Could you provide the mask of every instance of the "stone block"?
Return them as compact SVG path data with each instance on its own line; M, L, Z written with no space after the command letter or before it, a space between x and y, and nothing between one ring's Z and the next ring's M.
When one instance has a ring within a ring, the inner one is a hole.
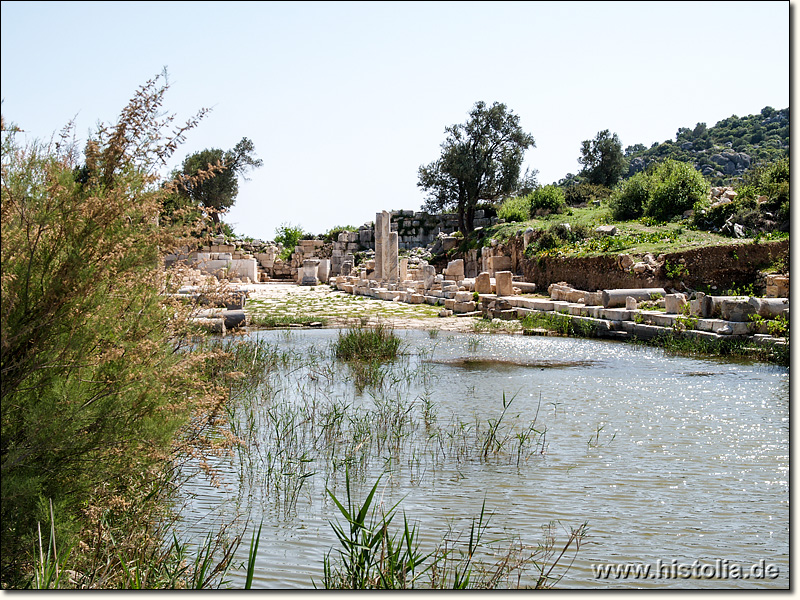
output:
M662 297L666 295L666 291L662 288L635 288L631 289L614 289L602 291L602 306L605 308L613 308L626 306L628 296L632 297L639 301L649 301L654 295L658 295Z
M766 275L766 296L769 298L784 298L789 296L789 277L781 275Z
M475 282L474 289L477 293L482 294L487 294L492 293L492 288L491 277L488 272L482 272L475 278Z
M474 312L476 308L476 303L471 301L467 302L459 302L455 301L452 309L454 313L461 313Z
M749 322L751 315L757 314L756 307L750 303L749 298L745 300L740 298L722 299L721 306L721 316L723 320L735 322Z
M512 264L511 257L507 256L490 256L487 260L487 269L491 275L497 276L497 273L503 271L510 271Z
M667 294L665 297L665 309L668 314L681 314L686 303L686 297L682 294Z
M510 296L514 295L513 288L513 275L511 271L500 271L495 273L496 291L497 296Z
M755 312L760 316L767 319L772 319L780 315L789 308L789 302L788 298L752 298L748 301L754 308Z

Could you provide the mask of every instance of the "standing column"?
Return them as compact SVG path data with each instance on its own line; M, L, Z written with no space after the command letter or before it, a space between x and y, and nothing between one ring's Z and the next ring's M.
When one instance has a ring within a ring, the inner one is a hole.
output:
M387 243L384 248L385 259L385 277L389 282L394 283L398 282L398 271L399 245L398 232L390 230Z
M386 210L376 214L375 227L375 277L376 281L381 281L385 279L387 269L386 260L387 248L389 240L390 226L390 215Z

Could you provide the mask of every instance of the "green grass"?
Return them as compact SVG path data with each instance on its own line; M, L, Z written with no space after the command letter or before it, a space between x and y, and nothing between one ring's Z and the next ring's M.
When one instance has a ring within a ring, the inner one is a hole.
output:
M753 243L752 239L746 238L739 240L706 231L691 229L688 221L673 222L659 224L645 219L626 221L614 221L607 206L582 208L571 208L565 213L545 216L524 221L494 225L483 230L485 245L493 238L501 240L507 239L528 228L536 230L546 230L555 224L568 223L573 229L584 227L592 231L599 226L611 224L617 226L617 235L612 237L591 237L583 241L564 245L552 250L546 251L545 254L561 256L591 256L624 252L637 253L649 252L655 254L674 252L698 247L742 243ZM772 234L768 236L762 236L762 240L783 239L789 234Z
M395 334L393 329L381 324L369 327L361 326L350 327L346 332L340 331L337 339L333 347L334 354L337 359L348 361L355 360L368 362L393 359L397 357L400 349L401 339Z

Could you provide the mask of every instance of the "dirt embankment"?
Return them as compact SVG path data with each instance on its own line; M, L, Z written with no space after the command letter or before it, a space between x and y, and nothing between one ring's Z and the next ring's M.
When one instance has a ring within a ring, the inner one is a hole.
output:
M582 257L546 257L520 260L524 280L536 283L539 290L546 290L551 283L566 282L576 288L589 291L618 288L668 287L678 289L695 289L705 286L716 286L721 289L727 289L737 286L758 283L760 270L784 257L788 266L789 240L783 240L775 242L750 243L720 246L703 247L665 254L664 259L654 273L637 273L630 269L622 269L616 256ZM682 275L673 279L668 278L666 264L672 266L683 265Z

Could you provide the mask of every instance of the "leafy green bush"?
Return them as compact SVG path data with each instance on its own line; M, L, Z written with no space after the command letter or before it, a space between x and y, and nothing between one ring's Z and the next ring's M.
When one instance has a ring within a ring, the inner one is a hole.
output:
M345 232L353 232L358 231L358 228L353 226L337 226L332 228L325 233L321 236L323 241L328 242L333 242L338 241L338 237L340 233Z
M531 203L529 195L522 197L512 197L505 199L497 212L498 217L508 222L522 222L528 220L530 216L531 208L530 210Z
M649 199L648 191L649 179L645 172L638 172L630 178L618 184L613 191L609 199L609 205L612 211L612 217L617 220L628 220L635 219L642 216L645 207Z
M564 192L561 188L551 184L534 190L529 196L530 204L530 216L540 216L551 213L561 214L565 209L566 205Z
M697 202L701 202L707 198L710 186L701 173L690 164L668 159L658 164L649 176L648 193L648 200L644 208L644 215L665 222L693 208Z
M569 185L564 188L565 200L568 206L575 206L584 204L588 204L596 200L601 202L609 198L612 190L606 186L588 183L578 183L580 184Z
M289 223L284 223L276 229L276 236L274 241L283 246L280 257L284 262L290 258L299 240L311 237L308 233L304 232L300 226L294 226Z

